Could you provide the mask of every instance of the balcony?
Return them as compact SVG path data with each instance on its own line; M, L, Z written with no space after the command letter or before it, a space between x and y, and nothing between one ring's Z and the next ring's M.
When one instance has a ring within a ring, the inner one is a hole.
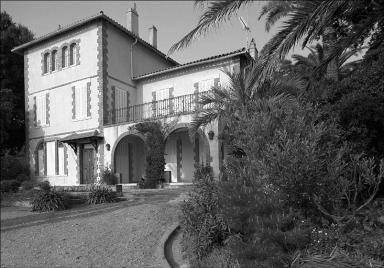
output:
M208 95L211 91L207 91L194 94L184 95L172 98L140 104L127 107L119 109L113 109L107 112L106 117L104 120L104 124L106 125L124 123L129 123L138 122L146 120L151 120L158 119L170 116L176 116L184 114L189 114L208 109L207 105L204 106L198 103L199 99L204 95Z

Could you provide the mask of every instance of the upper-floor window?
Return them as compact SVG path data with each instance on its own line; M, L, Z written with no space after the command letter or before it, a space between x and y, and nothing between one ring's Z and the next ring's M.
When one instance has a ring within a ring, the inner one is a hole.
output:
M66 46L65 45L62 49L62 68L64 68L68 66L68 47Z
M90 100L91 96L90 95L91 91L90 89L91 83L89 82L85 84L76 84L78 85L72 87L72 119L77 120L85 119L90 118L91 114L90 108Z
M214 79L205 79L207 80L203 80L199 82L199 92L203 92L211 90L211 89L214 85Z
M47 73L48 73L49 67L49 59L50 55L48 52L44 54L43 65L44 63L43 70L44 74Z
M41 94L35 97L35 105L34 103L35 111L35 115L36 125L43 126L49 125L48 124L48 113L47 100L49 97L49 95L47 94Z
M54 71L56 70L57 58L57 50L53 50L51 54L51 70Z
M71 65L75 64L76 58L75 60L76 52L76 43L72 43L70 46L69 59L69 64Z

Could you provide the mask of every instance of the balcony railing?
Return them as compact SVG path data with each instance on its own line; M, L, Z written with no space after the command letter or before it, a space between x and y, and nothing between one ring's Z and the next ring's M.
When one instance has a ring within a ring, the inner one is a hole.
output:
M162 118L168 116L177 116L177 115L194 113L198 111L204 110L210 108L206 105L202 105L198 103L200 98L204 95L208 95L211 91L207 91L194 94L184 95L172 98L140 104L122 108L118 109L113 109L107 112L104 124L112 124L123 123L138 122L146 120Z

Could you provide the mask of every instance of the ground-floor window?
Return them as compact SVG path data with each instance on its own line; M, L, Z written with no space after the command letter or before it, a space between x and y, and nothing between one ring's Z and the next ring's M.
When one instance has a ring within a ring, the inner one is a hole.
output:
M66 148L62 142L56 141L49 141L47 142L40 142L36 149L35 158L35 174L39 176L67 175L67 165Z

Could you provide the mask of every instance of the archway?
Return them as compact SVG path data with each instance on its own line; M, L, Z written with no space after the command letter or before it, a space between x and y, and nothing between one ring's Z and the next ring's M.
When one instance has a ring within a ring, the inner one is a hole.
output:
M116 146L114 153L114 169L115 173L120 173L121 183L125 184L128 183L135 183L139 181L141 177L145 177L145 143L139 136L135 135L127 135L120 140Z
M198 131L195 136L191 138L186 127L181 127L172 131L166 138L165 151L165 171L171 171L171 182L192 182L195 169L195 164L204 164L209 163L210 159L209 145L207 139L202 131Z

